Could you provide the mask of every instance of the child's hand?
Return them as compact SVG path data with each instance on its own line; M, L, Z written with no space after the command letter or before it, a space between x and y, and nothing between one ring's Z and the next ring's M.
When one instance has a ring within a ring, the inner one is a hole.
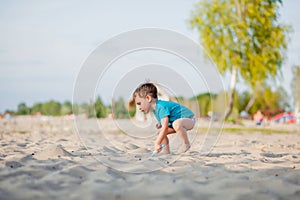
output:
M162 125L158 123L157 125L156 123L156 128L159 129L163 126Z

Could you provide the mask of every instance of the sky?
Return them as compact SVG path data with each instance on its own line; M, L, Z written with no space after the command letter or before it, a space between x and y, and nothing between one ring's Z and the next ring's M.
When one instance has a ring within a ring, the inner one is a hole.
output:
M184 35L195 41L200 41L197 31L191 29L188 23L191 11L198 0L154 0L150 1L142 0L135 0L119 1L113 0L107 1L51 0L14 0L10 1L0 0L0 92L1 96L0 105L0 113L8 109L16 110L19 103L24 102L30 107L36 102L44 102L52 99L62 102L67 100L71 101L76 80L84 62L100 44L121 33L141 28L152 27L167 29L175 31ZM290 34L290 38L287 57L282 69L283 78L281 83L291 96L290 83L292 76L291 66L300 64L300 11L300 1L286 0L280 10L281 16L280 21L293 26L293 30ZM228 82L225 77L224 81L226 89ZM201 92L199 88L195 87L196 92Z

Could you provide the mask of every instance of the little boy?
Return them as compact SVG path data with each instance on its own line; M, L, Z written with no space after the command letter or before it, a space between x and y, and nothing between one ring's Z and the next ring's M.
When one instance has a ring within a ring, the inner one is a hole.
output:
M180 104L173 102L168 101L158 100L157 95L157 89L155 85L151 83L144 83L139 86L133 93L133 98L136 104L140 111L147 113L153 111L155 116L159 123L155 127L160 130L157 138L155 142L155 151L160 152L162 149L161 144L164 144L164 152L168 154L170 153L169 145L169 141L167 135L174 133L178 133L183 141L183 145L181 149L182 153L187 151L190 147L190 143L187 134L187 130L190 130L194 127L195 121L194 113L184 106Z

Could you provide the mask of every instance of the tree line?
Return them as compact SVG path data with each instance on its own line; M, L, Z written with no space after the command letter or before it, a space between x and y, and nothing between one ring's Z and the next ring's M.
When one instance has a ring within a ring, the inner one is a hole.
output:
M18 104L17 109L16 111L12 110L7 110L4 112L9 113L15 115L34 115L38 114L45 115L54 116L58 116L70 114L72 113L72 106L71 102L67 101L63 102L65 103L61 103L59 102L54 100L50 100L50 101L45 102L41 103L43 102L34 103L33 106L29 106L24 102Z
M60 101L51 100L44 102L33 103L33 106L29 106L24 102L18 104L16 111L12 110L7 110L3 113L8 113L12 115L36 115L57 116L61 116L73 114L79 115L83 114L90 118L96 117L97 118L104 118L108 116L113 111L115 118L129 118L125 102L122 97L114 101L114 106L109 105L105 105L100 97L98 96L95 101L91 101L88 103L83 103L79 105L77 104L72 104L69 100L62 103L58 102Z
M133 117L135 114L136 110L134 105L129 106L129 102L124 101L122 97L116 100L112 100L110 105L105 105L99 95L95 100L87 103L79 104L72 104L69 100L62 103L52 100L43 103L39 102L32 105L34 106L28 106L24 103L19 104L16 111L11 111L7 110L6 112L15 115L38 115L36 114L51 116L62 116L72 114L79 115L83 114L90 118L105 118L112 114L111 117L123 119ZM187 99L180 97L175 97L179 103L185 104L201 117L208 116L210 112L221 114L224 114L225 107L219 106L225 103L227 98L227 93L214 94L208 93L202 93L193 98ZM279 109L283 110L290 109L289 98L286 92L281 86L273 90L266 86L261 88L260 93L251 107L248 111L250 115L255 113L258 110L269 110L274 111ZM245 111L248 103L252 97L252 93L249 91L238 92L237 92L231 117L234 118L238 118L241 112Z

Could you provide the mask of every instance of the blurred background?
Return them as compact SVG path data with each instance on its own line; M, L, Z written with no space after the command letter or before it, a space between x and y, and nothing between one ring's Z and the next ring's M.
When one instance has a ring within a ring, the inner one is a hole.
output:
M169 95L169 98L192 107L195 102L199 105L200 110L199 117L208 117L217 116L218 112L217 108L218 102L226 102L228 106L224 114L227 120L236 122L238 118L251 118L261 122L260 111L262 116L271 119L282 119L291 123L296 123L300 105L299 101L300 57L300 15L298 11L300 2L291 0L285 1L242 1L236 0L224 1L220 0L150 1L133 0L127 1L49 1L39 1L35 0L23 1L0 1L0 91L1 95L0 110L2 117L6 115L67 115L72 113L72 96L74 84L83 62L98 45L114 36L123 32L145 27L153 27L170 29L183 34L202 45L216 64L224 81L225 93L209 93L201 87L197 87L197 95L193 97ZM87 117L106 117L112 115L112 106L116 107L114 117L121 118L127 118L135 115L135 106L127 104L129 99L120 97L112 99L106 97L110 91L104 91L83 105L73 105L76 113L85 113ZM197 84L197 80L193 80L193 84Z

